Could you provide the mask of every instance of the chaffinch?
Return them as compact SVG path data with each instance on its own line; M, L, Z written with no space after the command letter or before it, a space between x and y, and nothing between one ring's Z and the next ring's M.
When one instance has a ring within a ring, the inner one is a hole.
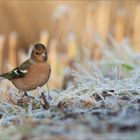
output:
M49 78L51 73L51 69L50 65L47 60L48 58L48 53L46 48L43 44L39 43L37 44L35 44L31 53L31 55L30 59L29 59L16 68L11 71L7 73L5 73L1 75L0 76L1 79L7 79L11 81L15 86L15 87L21 91L25 91L24 92L36 89L38 87L44 86L43 85L47 82Z

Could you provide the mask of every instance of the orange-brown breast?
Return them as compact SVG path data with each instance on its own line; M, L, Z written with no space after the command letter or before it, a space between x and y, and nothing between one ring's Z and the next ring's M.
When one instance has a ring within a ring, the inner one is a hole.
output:
M31 66L30 67L25 76L25 77L20 78L16 79L15 79L12 81L16 88L20 89L18 90L28 91L36 89L38 87L40 87L44 85L48 80L50 76L51 70L50 64L48 63L37 63L35 64L34 64Z

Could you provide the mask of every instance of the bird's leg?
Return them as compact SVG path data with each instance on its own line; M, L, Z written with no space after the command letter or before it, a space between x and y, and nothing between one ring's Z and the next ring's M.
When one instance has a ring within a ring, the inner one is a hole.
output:
M25 104L25 100L24 96L26 95L23 95L23 91L19 90L18 94L19 92L19 97L20 97L17 101L17 105L22 106L23 106L24 102Z
M21 93L21 90L18 91L19 97Z
M29 97L26 91L24 92L24 96Z
M18 92L21 97L28 96L27 93L20 90L18 91L20 92ZM24 94L23 95L23 93L24 93Z
M34 97L33 96L29 96L25 90L24 93L23 97L26 97L34 99Z

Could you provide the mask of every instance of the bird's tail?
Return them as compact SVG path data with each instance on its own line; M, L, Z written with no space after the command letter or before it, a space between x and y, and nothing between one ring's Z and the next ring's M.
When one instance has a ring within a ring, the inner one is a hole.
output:
M3 73L5 74L0 75L0 80L7 79L8 75L8 73Z
M0 80L3 80L5 78L1 76L0 75Z

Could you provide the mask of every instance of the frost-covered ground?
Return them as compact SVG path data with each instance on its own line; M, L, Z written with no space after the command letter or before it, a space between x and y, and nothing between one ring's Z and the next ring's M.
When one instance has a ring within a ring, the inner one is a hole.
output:
M35 98L19 97L17 91L10 90L6 93L1 92L0 101L0 140L55 140L53 139L62 140L125 140L140 140L140 55L135 53L129 46L129 44L126 39L121 45L114 45L113 49L104 48L104 56L102 60L97 62L96 61L92 61L88 58L88 54L85 49L85 61L76 63L76 68L73 72L76 82L65 90L64 91L50 90L49 97L45 91L46 98L49 104L49 109L43 109L40 103L41 99L36 96Z

